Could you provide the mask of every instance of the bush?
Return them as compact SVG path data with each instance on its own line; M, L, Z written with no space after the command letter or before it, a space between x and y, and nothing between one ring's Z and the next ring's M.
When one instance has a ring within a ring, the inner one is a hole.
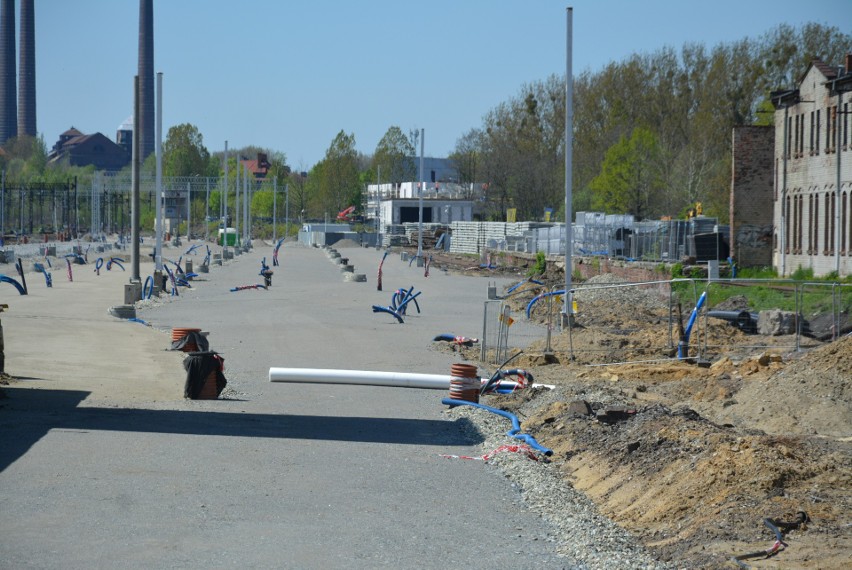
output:
M546 257L544 253L540 251L536 253L536 260L534 265L529 269L527 273L527 277L532 277L539 276L544 274L546 270Z
M813 269L809 268L803 268L799 265L796 270L791 274L791 279L798 281L809 281L814 279L814 274Z

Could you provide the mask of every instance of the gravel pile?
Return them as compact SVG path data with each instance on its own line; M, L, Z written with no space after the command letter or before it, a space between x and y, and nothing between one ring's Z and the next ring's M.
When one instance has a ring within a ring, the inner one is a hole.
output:
M550 524L552 531L548 539L556 543L557 551L566 558L566 567L588 570L607 569L666 569L671 567L657 560L640 545L632 535L599 513L592 501L568 485L561 479L555 465L532 460L520 453L498 453L488 462L498 467L521 494L526 504ZM491 451L504 444L517 442L506 436L506 431L512 427L508 420L484 410L463 406L447 411L454 417L466 417L485 439L483 453Z
M668 298L661 294L657 285L650 285L640 286L636 285L613 287L613 285L625 285L631 282L609 273L605 273L593 277L576 287L575 300L579 303L599 304L604 303L611 304L613 308L626 307L640 308L650 311L668 308Z

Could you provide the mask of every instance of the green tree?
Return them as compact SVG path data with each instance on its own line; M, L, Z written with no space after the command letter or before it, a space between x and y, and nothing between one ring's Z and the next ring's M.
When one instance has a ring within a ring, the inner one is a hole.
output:
M415 180L416 168L414 162L415 151L410 140L406 137L398 126L391 126L379 142L372 159L372 169L378 177L379 168L381 172L381 183L398 183Z
M640 219L657 215L661 212L655 199L661 185L655 167L658 150L656 138L650 130L643 128L636 128L630 137L623 137L608 150L601 167L601 173L589 184L594 194L594 207L610 213L629 213Z
M472 129L461 136L456 142L455 148L449 157L453 163L459 175L459 183L469 189L476 183L482 183L481 163L482 143L483 132L479 129Z
M336 136L327 150L324 158L318 181L318 196L322 210L330 216L334 215L350 206L359 206L361 202L361 187L359 181L358 156L355 146L355 139L354 134L347 134L341 130Z
M163 146L163 176L199 176L216 175L209 170L211 165L209 152L203 143L203 136L194 125L184 123L170 128Z

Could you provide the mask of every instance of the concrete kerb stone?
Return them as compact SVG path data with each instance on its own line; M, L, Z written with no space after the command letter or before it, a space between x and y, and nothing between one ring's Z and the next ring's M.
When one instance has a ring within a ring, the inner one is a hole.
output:
M340 268L341 273L350 273L354 272L354 266L352 265L341 265Z
M343 274L344 278L344 282L366 282L366 274L359 274L346 272Z

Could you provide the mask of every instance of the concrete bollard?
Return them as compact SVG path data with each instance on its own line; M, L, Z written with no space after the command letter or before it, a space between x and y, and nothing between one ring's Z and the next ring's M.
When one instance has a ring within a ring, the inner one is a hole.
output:
M140 301L142 298L142 292L143 286L142 282L135 281L124 285L124 303L127 305L133 305L136 301Z

